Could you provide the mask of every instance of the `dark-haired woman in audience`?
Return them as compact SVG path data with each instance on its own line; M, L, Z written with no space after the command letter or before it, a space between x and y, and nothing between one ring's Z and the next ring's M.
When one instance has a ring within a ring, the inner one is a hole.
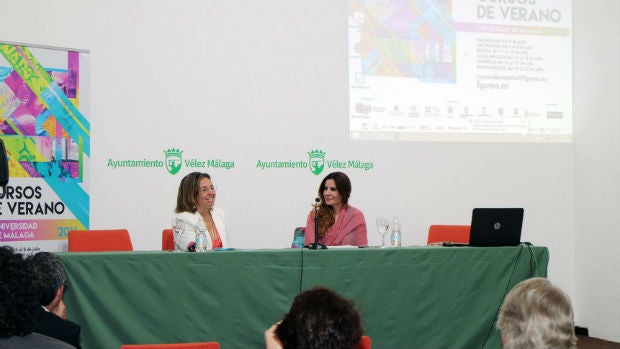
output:
M366 222L362 211L348 204L348 200L351 193L351 183L347 175L341 172L334 172L327 175L322 181L319 187L318 192L320 200L318 210L319 229L318 230L319 242L327 246L347 245L358 246L368 246ZM308 216L305 233L305 244L315 243L315 211L313 208Z
M210 174L198 172L192 172L184 177L179 186L177 200L175 220L183 222L183 231L176 243L182 249L191 251L195 241L196 232L198 232L201 224L205 225L207 232L208 244L212 249L224 247L228 247L225 222L225 214L221 209L214 207L216 196L216 189L211 180Z
M351 349L356 348L362 337L364 330L361 318L352 301L344 298L334 291L323 287L315 287L299 294L295 298L288 312L283 319L269 328L264 334L266 349L316 349L320 348L339 349Z

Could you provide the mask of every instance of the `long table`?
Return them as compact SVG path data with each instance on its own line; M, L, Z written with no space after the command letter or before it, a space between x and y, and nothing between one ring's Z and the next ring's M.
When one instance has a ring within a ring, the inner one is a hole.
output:
M68 283L64 298L68 318L82 324L82 343L84 349L112 349L128 343L160 343L206 341L218 341L223 349L264 348L263 332L285 314L296 294L315 285L327 286L354 300L362 316L366 334L372 338L373 348L501 348L500 334L495 328L497 313L505 295L517 282L533 276L546 276L549 257L548 248L527 246L486 248L425 246L396 248L358 248L318 250L297 249L220 251L204 253L180 253L159 251L76 253L59 253L68 274Z

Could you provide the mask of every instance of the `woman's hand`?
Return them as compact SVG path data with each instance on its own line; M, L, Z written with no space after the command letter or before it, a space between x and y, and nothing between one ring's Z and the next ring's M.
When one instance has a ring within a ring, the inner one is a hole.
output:
M265 331L264 335L265 339L265 343L266 349L282 349L282 347L281 343L277 337L275 331L281 321L279 321L271 326L268 330Z

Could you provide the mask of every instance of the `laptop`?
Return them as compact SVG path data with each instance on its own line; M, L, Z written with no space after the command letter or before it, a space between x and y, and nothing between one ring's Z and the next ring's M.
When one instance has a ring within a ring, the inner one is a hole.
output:
M524 212L524 208L474 208L472 214L470 237L469 246L481 246L485 247L494 246L517 246L520 242Z

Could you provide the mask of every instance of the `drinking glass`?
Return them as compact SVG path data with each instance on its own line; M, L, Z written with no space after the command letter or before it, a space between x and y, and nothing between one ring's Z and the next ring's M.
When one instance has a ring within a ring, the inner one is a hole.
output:
M175 251L180 251L181 249L179 245L180 238L184 231L185 227L184 228L184 223L183 221L178 219L174 219L172 222L172 226L173 232Z
M385 245L385 236L389 230L389 225L390 219L387 217L377 217L376 222L377 229L379 234L382 238L382 246L384 249Z

